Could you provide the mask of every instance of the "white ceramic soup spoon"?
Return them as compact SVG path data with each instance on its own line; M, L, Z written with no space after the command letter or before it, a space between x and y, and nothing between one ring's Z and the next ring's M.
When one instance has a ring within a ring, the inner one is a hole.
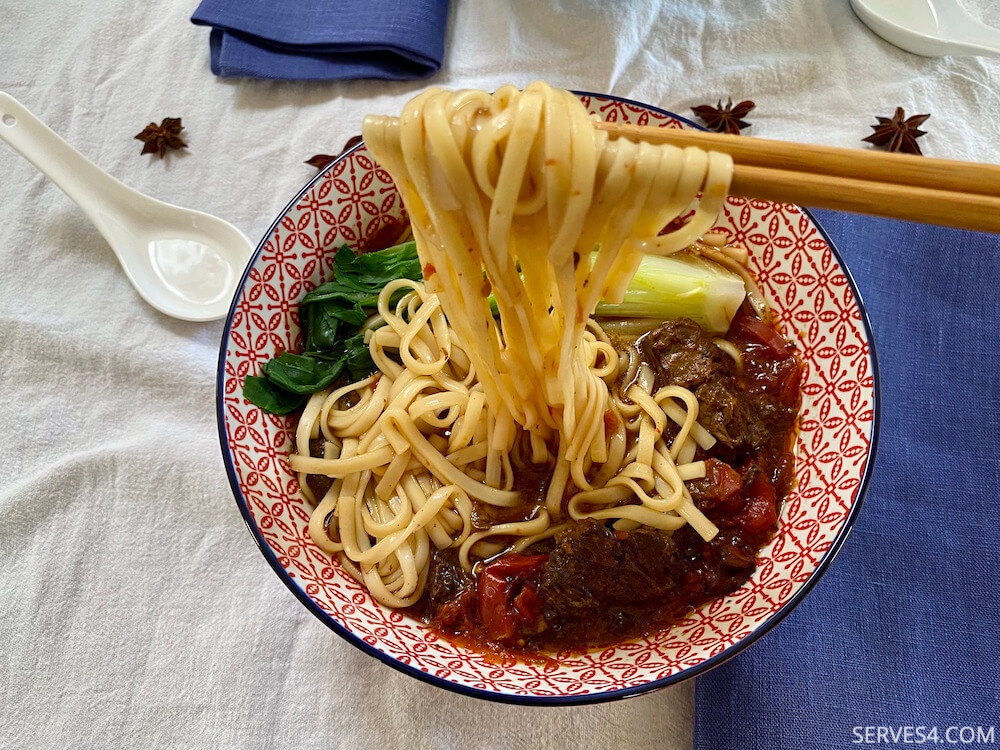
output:
M0 137L46 175L78 205L110 244L129 279L143 299L163 313L183 320L198 321L214 320L226 316L237 284L254 248L243 233L231 224L208 214L164 203L129 188L94 165L7 93L0 92Z
M876 33L887 41L909 52L924 56L965 55L1000 55L1000 30L981 23L975 19L955 0L851 0L851 6L860 19Z

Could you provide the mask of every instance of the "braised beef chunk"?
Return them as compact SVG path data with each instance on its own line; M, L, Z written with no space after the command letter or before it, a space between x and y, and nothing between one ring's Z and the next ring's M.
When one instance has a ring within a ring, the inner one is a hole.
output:
M602 626L613 631L633 617L632 607L638 610L643 603L663 598L675 588L679 563L672 539L655 531L639 530L619 535L598 521L589 519L575 523L558 537L540 578L539 596L543 599L545 620L556 629L568 623L581 623L597 632Z
M475 590L475 579L459 565L457 551L453 549L444 549L433 556L425 593L425 599L430 610L434 611L443 604L457 597L466 590Z
M699 402L699 421L721 443L729 448L745 450L755 448L768 440L770 434L761 413L757 408L757 404L739 387L734 377L719 377L692 390Z
M438 552L432 557L427 584L424 595L415 609L418 615L434 626L448 632L458 633L467 632L474 628L474 613L476 598L476 580L459 565L457 550L447 549Z
M667 322L642 337L639 342L643 354L664 385L679 385L692 391L699 401L699 421L724 447L738 451L747 451L761 446L773 436L775 422L789 417L788 409L779 409L767 394L753 391L742 384L740 371L734 360L720 349L694 321L683 318Z
M691 527L684 527L673 534L683 561L683 593L693 602L699 602L711 598L724 595L736 590L748 580L756 568L757 560L757 548L742 537L738 530L723 529L709 542L704 542Z
M306 483L313 495L318 500L324 497L329 490L332 484L332 480L324 475L319 475L311 474L306 476Z
M721 513L734 512L739 510L743 503L742 493L744 478L736 469L715 458L707 458L705 462L706 472L704 477L686 482L686 486L696 507L711 517Z
M733 364L732 359L718 348L704 333L697 323L687 318L681 318L674 321L668 321L643 336L639 341L644 358L659 374L662 382L679 385L691 389L720 376L729 377Z
M318 500L325 496L331 485L333 480L327 476L314 474L309 474L306 478L306 483L313 495ZM324 455L324 440L320 439L313 439L309 441L310 456L321 457Z

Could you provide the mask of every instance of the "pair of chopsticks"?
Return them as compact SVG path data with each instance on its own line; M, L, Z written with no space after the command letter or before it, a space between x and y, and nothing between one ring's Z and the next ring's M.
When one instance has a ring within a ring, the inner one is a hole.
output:
M825 208L959 228L1000 233L1000 165L970 163L904 154L810 145L699 131L602 122L595 125L613 136L657 144L664 143L680 146L692 146L728 153L734 159L734 172L730 192L738 195L817 208Z

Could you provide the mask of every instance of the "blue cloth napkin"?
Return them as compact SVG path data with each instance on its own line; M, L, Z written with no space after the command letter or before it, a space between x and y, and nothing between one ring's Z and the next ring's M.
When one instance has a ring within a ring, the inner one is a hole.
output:
M873 327L881 377L882 425L872 484L854 529L824 578L788 618L742 654L696 679L695 750L818 750L857 747L1000 747L1000 440L1000 236L946 229L818 210L814 214L845 258L865 301Z
M284 80L376 79L407 80L426 78L438 71L444 58L445 32L448 15L448 0L284 0L202 0L192 17L192 23L213 27L210 36L211 69L219 77L244 77Z

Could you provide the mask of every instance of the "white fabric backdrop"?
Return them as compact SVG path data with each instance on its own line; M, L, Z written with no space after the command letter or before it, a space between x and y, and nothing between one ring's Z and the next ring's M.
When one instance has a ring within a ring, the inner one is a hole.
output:
M62 193L8 147L0 146L0 418L5 431L0 453L0 748L390 748L689 748L692 741L693 683L604 706L543 709L490 704L452 694L402 676L339 639L302 608L259 556L233 502L218 446L214 410L215 364L223 325L175 322L144 305L127 283L106 243ZM754 98L753 135L861 148L876 114L932 112L921 144L928 155L994 162L1000 153L1000 63L982 58L924 60L876 39L852 14L846 0L678 0L659 2L453 0L443 72L430 82L283 83L215 80L208 68L208 32L187 22L197 1L0 0L0 85L96 162L131 186L170 202L196 207L232 221L255 241L315 170L301 163L316 152L337 152L368 112L394 112L426 85L487 88L541 78L560 86L634 97L689 116L692 104ZM189 150L162 161L141 155L134 133L166 116L183 117Z

